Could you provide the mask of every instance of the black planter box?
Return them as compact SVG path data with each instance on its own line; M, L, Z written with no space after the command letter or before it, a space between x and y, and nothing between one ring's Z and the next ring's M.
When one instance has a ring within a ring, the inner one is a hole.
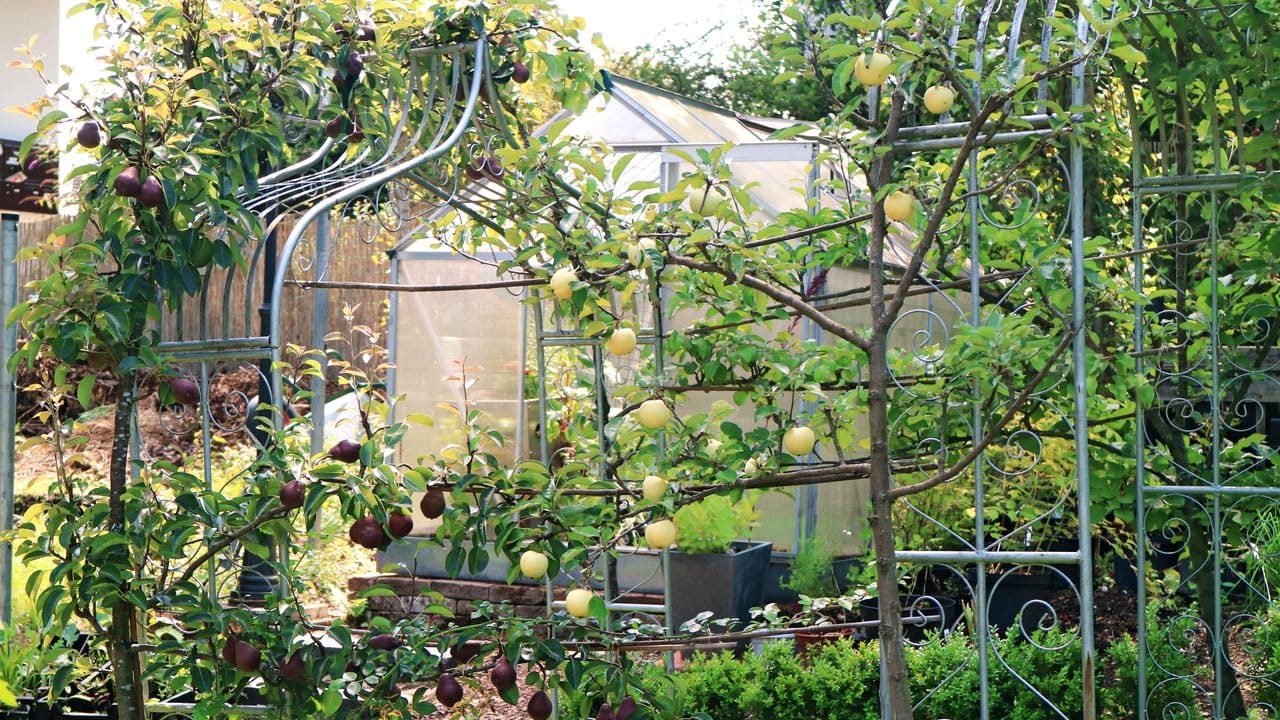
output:
M761 605L763 583L772 553L772 542L736 542L730 552L722 554L690 554L674 551L670 555L671 576L670 580L671 592L670 604L674 625L678 629L681 624L704 611L711 611L716 618L733 618L744 624L750 620L750 609Z
M987 576L988 608L988 620L992 629L1007 630L1019 624L1023 633L1028 636L1043 623L1050 622L1054 612L1060 612L1063 608L1051 607L1055 596L1072 586L1068 579L1079 573L1078 565L1064 565L1056 568L1038 567L1028 572L1014 572L1003 574L989 572Z
M115 720L119 716L115 711L114 705L104 710L81 698L73 698L51 705L44 700L27 697L18 697L18 706L11 708L0 708L0 720Z
M947 595L930 595L910 594L900 596L903 623L902 628L903 638L910 642L919 643L925 641L927 632L947 631L953 628L960 615L960 610L956 599ZM874 621L880 618L878 597L871 597L860 601L861 620L866 621ZM878 626L863 628L864 638L878 638ZM927 620L922 623L911 620L914 618L941 615L941 620Z

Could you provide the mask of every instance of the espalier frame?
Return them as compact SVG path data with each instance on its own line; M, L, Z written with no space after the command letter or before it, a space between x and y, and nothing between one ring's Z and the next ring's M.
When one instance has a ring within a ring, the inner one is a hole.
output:
M431 165L459 145L474 129L482 91L493 93L487 39L482 32L475 41L409 49L404 60L408 85L404 97L383 97L390 136L368 139L355 154L343 152L341 142L329 137L315 152L293 165L262 176L253 190L245 190L245 207L259 216L265 231L258 243L244 252L249 261L243 275L235 269L206 276L195 301L185 303L159 321L164 341L157 347L200 381L202 397L209 397L210 382L220 370L236 366L254 365L260 377L259 396L271 399L274 422L280 427L291 404L278 365L285 357L281 320L286 286L314 287L312 347L324 347L328 323L326 281L331 253L331 238L343 230L341 223L353 223L361 239L371 243L381 231L396 233L413 215L407 183L417 180L456 189L463 183L457 170L437 178ZM195 414L179 405L167 408L161 419L175 434L197 428L202 438L214 432L247 429L258 414L258 399L237 392L216 408L204 403ZM248 554L242 563L229 555L221 568L210 567L208 591L218 598L236 594L250 601L272 589L260 559ZM323 446L325 385L322 377L312 385L313 447ZM155 717L185 716L193 706L179 701L148 705ZM323 131L323 122L309 118L287 118L297 136ZM210 442L200 444L206 482L214 482ZM254 309L259 312L261 334L237 336L232 327L254 328ZM249 705L236 707L240 715L266 715L272 708ZM210 323L211 309L222 306L220 321ZM286 227L289 231L282 245L277 246L277 235ZM234 323L232 312L243 312L242 324ZM135 452L145 453L135 433Z
M1280 316L1274 294L1276 276L1242 277L1253 258L1235 247L1265 229L1268 217L1251 210L1249 199L1267 173L1275 171L1274 149L1251 158L1248 143L1272 137L1274 131L1243 111L1251 106L1247 81L1212 63L1194 80L1172 68L1192 60L1187 52L1196 38L1231 37L1262 73L1275 71L1256 59L1268 38L1238 18L1248 4L1198 2L1171 6L1141 2L1132 21L1169 30L1148 70L1151 84L1165 80L1159 91L1127 85L1125 98L1132 123L1132 213L1133 289L1138 299L1132 348L1137 371L1154 390L1138 404L1138 435L1134 444L1136 464L1137 566L1140 580L1147 568L1179 568L1179 593L1191 599L1152 624L1145 609L1164 609L1145 582L1137 584L1140 661L1138 665L1139 717L1211 713L1214 718L1240 717L1256 708L1273 716L1279 704L1280 676L1275 665L1266 663L1268 607L1276 601L1276 519L1280 514L1275 476L1280 425L1280 356L1276 355ZM1197 658L1188 672L1164 660L1172 652ZM1177 127L1167 119L1176 117L1193 125Z

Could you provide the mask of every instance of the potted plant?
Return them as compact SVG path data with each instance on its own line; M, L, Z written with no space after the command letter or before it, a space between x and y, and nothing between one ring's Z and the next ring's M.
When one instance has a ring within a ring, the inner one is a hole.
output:
M833 597L840 594L839 582L834 566L835 554L829 542L818 538L810 537L802 541L799 550L792 559L788 576L780 584L783 588L791 590L801 596L816 597Z
M799 598L792 612L789 624L797 628L793 634L795 650L802 658L808 656L812 648L845 637L854 636L854 630L850 628L831 629L825 626L845 624L859 620L855 607L856 598L842 596L834 563L836 555L829 542L814 536L804 539L792 560L789 575L780 585L798 594Z
M772 542L744 540L756 522L755 495L750 494L737 501L722 495L713 495L682 507L674 515L677 532L677 550L670 555L670 581L672 596L669 601L673 624L677 628L701 613L710 611L713 617L731 619L734 626L749 622L751 609L760 604L764 578L772 551Z

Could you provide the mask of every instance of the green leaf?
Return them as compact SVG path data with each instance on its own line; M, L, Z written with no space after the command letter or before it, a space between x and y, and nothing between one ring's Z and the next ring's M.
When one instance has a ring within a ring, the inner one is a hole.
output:
M320 699L320 703L325 716L332 716L336 714L341 707L342 699L342 695L335 687L331 686L323 692Z
M592 597L589 603L589 611L591 616L595 619L603 626L608 625L609 616L609 612L604 601L600 596L597 595Z
M783 140L793 138L813 129L811 125L804 123L799 123L777 130L768 136L767 140Z
M1121 60L1131 65L1137 65L1145 63L1148 60L1146 54L1130 45L1125 44L1116 46L1111 49L1111 54Z
M503 701L510 705L514 706L519 703L520 693L520 689L518 685L513 685L499 691L499 694Z
M77 385L76 394L77 400L86 411L92 408L92 393L97 377L95 373L88 373L81 379Z

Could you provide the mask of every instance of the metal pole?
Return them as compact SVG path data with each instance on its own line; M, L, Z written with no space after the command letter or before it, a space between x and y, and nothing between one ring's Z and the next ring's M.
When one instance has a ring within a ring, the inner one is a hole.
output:
M0 533L12 530L14 522L14 492L16 413L16 388L14 379L8 369L8 359L16 350L16 325L0 326ZM17 305L18 293L17 267L15 261L18 249L18 232L19 216L15 213L5 213L0 219L0 320L7 318L11 310ZM6 627L11 623L12 575L12 548L10 542L1 542L0 547L0 621Z
M1094 625L1090 478L1089 467L1089 429L1085 319L1084 242L1084 191L1083 146L1078 135L1072 134L1070 141L1070 204L1073 312L1072 327L1074 331L1073 359L1078 529L1080 561L1080 632L1082 644L1083 720L1093 720L1096 716ZM1074 106L1081 107L1085 102L1085 62L1081 61L1073 68L1072 101ZM1088 13L1081 12L1077 24L1077 39L1082 45L1089 35ZM1089 8L1092 4L1086 0L1083 8Z
M319 373L311 379L311 385L312 453L322 452L325 447L326 421L325 407L326 394L327 355L325 351L325 338L328 325L329 289L317 286L313 299L313 324L310 347L321 351L318 359ZM330 260L330 215L322 214L316 220L316 253L314 276L317 281L325 279ZM314 549L319 549L322 514L318 510L312 526L311 544ZM393 295L390 303L394 313L395 299ZM394 334L394 322L390 322L391 334Z
M277 582L276 573L267 560L246 549L243 555L243 565L238 580L237 597L244 602L261 602L276 589ZM281 399L273 397L273 384L270 379L273 372L273 358L264 358L259 361L258 409L250 419L250 433L260 448L265 448L271 437L269 421L272 416L271 408ZM270 335L272 327L271 321L273 293L272 282L276 274L277 256L277 234L274 213L270 213L266 218L272 229L264 240L263 271L263 298L258 310L262 335Z
M1137 625L1137 687L1135 706L1137 717L1148 717L1147 706L1148 684L1146 659L1148 655L1146 613L1147 600L1145 578L1147 536L1145 511L1147 482L1145 449L1146 441L1145 404L1135 396L1135 485L1134 522L1136 530L1136 547L1135 558ZM1142 230L1143 222L1142 197L1139 190L1143 184L1140 134L1138 128L1136 105L1131 87L1125 99L1131 120L1131 185L1133 192L1131 203L1131 230L1133 250L1141 250L1145 245ZM1132 288L1138 295L1134 308L1134 377L1144 377L1147 371L1145 357L1145 337L1143 329L1145 302L1143 298L1144 256L1140 252L1134 256L1132 275Z

